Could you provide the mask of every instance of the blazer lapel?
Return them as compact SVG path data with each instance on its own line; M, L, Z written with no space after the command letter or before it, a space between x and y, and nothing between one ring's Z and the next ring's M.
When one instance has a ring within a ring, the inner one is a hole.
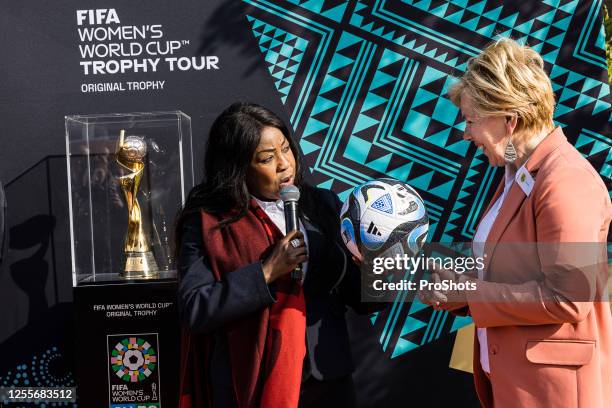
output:
M517 183L514 182L510 188L499 212L493 224L486 240L484 252L486 256L484 260L484 269L483 276L486 278L491 260L496 246L501 236L526 198L526 196Z
M316 257L310 257L310 254L316 253L320 253L322 249L321 234L318 229L318 228L313 225L308 218L304 217L302 220L304 227L306 231L308 242L308 252L309 256L308 263L308 267L303 284L305 288L310 286L314 276L317 272L318 266L317 264L318 260Z
M502 193L504 188L504 179L502 179L497 188L493 196L489 202L485 209L481 214L480 218L477 224L475 231L478 231L485 216L489 211L495 202L498 200ZM488 268L487 262L490 258L488 255L485 259L485 265L484 272Z
M492 257L496 246L502 235L526 198L527 197L518 184L514 181L492 227L487 238L485 245L484 276L486 278ZM554 150L567 140L564 135L560 127L556 127L536 148L525 164L525 169L532 174L536 173L545 158ZM494 197L489 204L485 215L500 195L504 185L504 181L502 181Z

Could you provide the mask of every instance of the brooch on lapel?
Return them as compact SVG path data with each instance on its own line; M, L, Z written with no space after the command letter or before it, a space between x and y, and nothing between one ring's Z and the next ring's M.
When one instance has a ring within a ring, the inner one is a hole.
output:
M515 180L523 192L528 196L529 196L532 190L535 180L523 165L517 172Z

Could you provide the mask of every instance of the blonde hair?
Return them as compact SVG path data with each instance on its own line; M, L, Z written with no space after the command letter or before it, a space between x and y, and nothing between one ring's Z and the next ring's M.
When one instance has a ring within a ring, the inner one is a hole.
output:
M466 72L449 90L449 97L455 106L460 106L462 92L465 90L474 103L476 112L480 116L507 116L512 113L516 114L518 119L515 132L534 132L554 127L552 119L555 101L550 79L544 70L544 64L542 58L536 51L509 38L503 38L489 45L477 56L469 60Z

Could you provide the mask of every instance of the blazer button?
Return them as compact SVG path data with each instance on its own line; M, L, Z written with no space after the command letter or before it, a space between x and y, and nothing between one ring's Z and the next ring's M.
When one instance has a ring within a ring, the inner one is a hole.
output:
M492 345L490 350L491 354L496 355L498 352L498 346L496 345Z

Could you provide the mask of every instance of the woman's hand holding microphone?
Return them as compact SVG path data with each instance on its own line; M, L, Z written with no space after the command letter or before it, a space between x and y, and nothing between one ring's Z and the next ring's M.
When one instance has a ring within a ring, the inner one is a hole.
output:
M291 273L297 266L307 261L308 256L303 234L301 231L292 231L280 240L277 243L268 257L263 262L263 271L266 282L268 284L287 274Z

